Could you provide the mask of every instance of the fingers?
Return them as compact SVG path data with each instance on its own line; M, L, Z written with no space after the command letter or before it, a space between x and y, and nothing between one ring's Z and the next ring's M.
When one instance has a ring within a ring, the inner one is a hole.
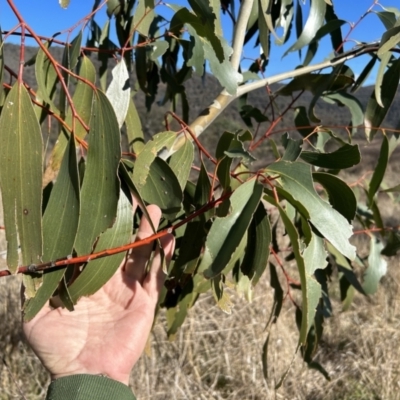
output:
M165 274L163 271L163 262L161 254L160 248L157 248L150 270L145 279L143 283L143 287L154 301L157 302L161 289L163 286L165 278ZM171 260L174 251L175 243L175 239L172 234L168 234L159 239L164 252L165 257L164 262L168 265Z
M143 280L147 263L151 255L154 242L149 242L151 243L135 248L130 254L124 267L124 271L128 276L141 282ZM135 242L142 240L154 234L153 230L150 223L144 215L141 220L135 240ZM161 210L156 205L151 205L146 208L155 229L159 228L158 227L161 216Z

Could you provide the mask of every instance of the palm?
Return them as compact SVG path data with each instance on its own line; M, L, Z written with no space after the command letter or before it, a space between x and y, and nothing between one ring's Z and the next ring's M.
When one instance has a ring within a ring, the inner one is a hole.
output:
M153 262L152 271L145 276L144 270L151 251L151 245L139 248L128 260L125 267L121 267L105 286L92 296L80 300L73 313L61 308L53 309L45 308L31 321L23 326L25 333L33 349L54 378L80 373L103 374L121 382L128 383L130 371L143 352L154 318L154 310L163 281L160 258L157 254ZM150 226L143 220L137 236L141 239L151 234ZM163 240L163 246L168 256L172 253L173 241L170 236ZM153 221L157 224L159 217L159 208L149 206L149 211Z

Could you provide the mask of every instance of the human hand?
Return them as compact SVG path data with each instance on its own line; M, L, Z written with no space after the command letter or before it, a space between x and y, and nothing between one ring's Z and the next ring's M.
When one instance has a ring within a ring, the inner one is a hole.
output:
M29 343L43 364L50 372L52 379L78 374L106 375L115 380L128 384L131 370L140 357L145 347L154 319L154 312L165 277L162 269L160 253L156 251L150 272L146 274L145 269L153 248L153 243L134 249L110 280L94 295L80 299L73 312L60 308L45 307L30 321L24 324L23 329ZM160 239L167 261L171 259L174 247L174 237L169 234ZM136 240L141 240L154 234L149 223L143 216L137 235ZM156 229L162 213L157 206L152 205L146 208Z

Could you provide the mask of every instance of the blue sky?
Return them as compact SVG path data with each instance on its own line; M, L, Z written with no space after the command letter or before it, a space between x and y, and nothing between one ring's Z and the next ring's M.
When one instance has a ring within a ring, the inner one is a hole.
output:
M90 12L93 4L92 0L70 0L70 4L67 9L61 9L58 0L14 0L14 3L28 24L39 34L49 36L56 32L68 29ZM333 0L337 15L350 23L355 23L359 18L372 4L372 0ZM376 15L368 15L352 33L350 38L367 42L379 39L384 31L383 26ZM271 62L268 68L268 76L291 69L299 63L298 54L294 53L282 59L281 55L291 44L287 44L273 50L272 55L277 62ZM17 22L6 0L0 0L0 23L3 30L10 30ZM321 61L328 55L327 51L328 39L320 47L314 62ZM356 74L360 73L362 67L365 63L365 59L354 60L350 65ZM101 27L107 18L105 12L101 12L96 19ZM243 53L250 57L256 57L257 51L250 47ZM349 31L348 23L342 30L344 35ZM174 0L174 3L184 4L184 0ZM354 45L350 42L345 48L349 49ZM72 35L72 38L78 33L77 29ZM10 42L17 42L17 39L11 39ZM378 7L374 8L378 11L382 10ZM382 0L384 6L387 0ZM27 40L27 44L33 43Z

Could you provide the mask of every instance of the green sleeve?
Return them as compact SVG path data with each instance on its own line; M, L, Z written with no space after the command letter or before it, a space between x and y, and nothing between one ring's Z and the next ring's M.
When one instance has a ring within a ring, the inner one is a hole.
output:
M122 383L103 376L84 374L80 374L60 378L53 381L50 385L47 393L46 400L128 400L136 400L130 388Z

